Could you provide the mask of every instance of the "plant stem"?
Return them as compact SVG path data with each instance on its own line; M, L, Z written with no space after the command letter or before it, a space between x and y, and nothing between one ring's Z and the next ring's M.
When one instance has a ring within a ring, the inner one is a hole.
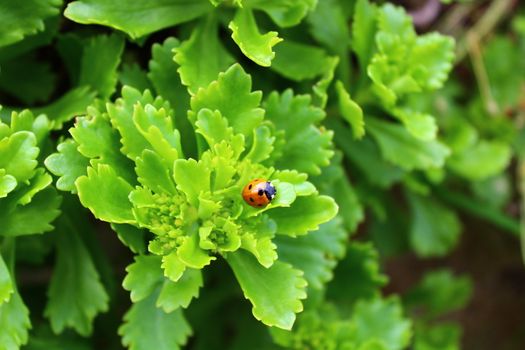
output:
M467 34L468 48L469 56L470 56L475 76L480 90L482 100L488 113L493 116L499 112L499 107L492 94L489 80L485 65L483 60L483 56L479 44L479 39L474 31Z
M520 157L518 164L517 170L518 186L521 199L520 208L521 206L520 215L520 229L521 247L522 259L525 264L525 157Z
M495 0L490 3L490 5L483 15L467 33L459 38L456 51L456 62L460 61L464 58L468 51L468 41L469 35L473 34L479 41L483 40L485 36L492 32L499 23L509 13L514 2L514 0Z
M450 191L440 187L435 189L434 193L442 200L455 207L465 212L486 220L498 227L518 237L520 234L520 224L518 220L512 218L489 207L480 204L474 201L469 197L465 195Z

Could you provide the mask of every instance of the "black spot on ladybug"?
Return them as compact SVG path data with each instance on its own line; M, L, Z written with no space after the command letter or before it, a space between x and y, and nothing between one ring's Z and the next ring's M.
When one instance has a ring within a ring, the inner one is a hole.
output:
M254 199L251 197L249 198L250 202L254 202Z
M259 196L263 196L264 192L263 190L258 190L258 194Z
M251 190L253 186L251 183L248 188L249 189Z

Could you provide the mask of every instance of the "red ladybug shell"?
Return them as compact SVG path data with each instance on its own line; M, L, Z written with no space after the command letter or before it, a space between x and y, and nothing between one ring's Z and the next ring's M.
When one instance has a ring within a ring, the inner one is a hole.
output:
M268 205L272 201L276 194L276 189L271 183L271 182L264 179L254 179L247 184L244 188L242 192L243 199L251 206L256 207L262 207Z

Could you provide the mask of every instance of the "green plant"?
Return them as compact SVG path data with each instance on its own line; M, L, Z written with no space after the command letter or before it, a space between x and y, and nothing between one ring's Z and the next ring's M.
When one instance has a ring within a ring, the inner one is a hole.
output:
M143 3L125 0L25 1L22 5L0 0L0 103L0 350L56 348L205 349L270 349L423 350L460 348L462 328L448 315L467 306L477 282L448 268L425 269L396 293L383 266L397 255L445 259L459 244L465 214L486 221L516 236L521 229L516 215L507 210L516 205L519 191L523 194L524 131L523 100L525 37L523 15L516 15L506 34L498 34L483 42L487 23L493 26L503 13L501 5L465 4L484 15L454 38L437 32L417 31L407 10L386 2L329 0L154 0ZM268 206L257 208L246 204L240 192L254 178L270 179L278 193ZM460 6L449 5L443 13L453 12ZM458 61L467 52L470 62Z

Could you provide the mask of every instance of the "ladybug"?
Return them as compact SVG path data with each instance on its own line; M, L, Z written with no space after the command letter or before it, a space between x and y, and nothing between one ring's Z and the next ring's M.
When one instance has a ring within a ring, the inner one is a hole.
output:
M244 188L242 192L243 199L247 202L246 203L253 207L262 207L268 205L274 198L276 194L276 189L271 182L264 179L254 179L247 184Z

